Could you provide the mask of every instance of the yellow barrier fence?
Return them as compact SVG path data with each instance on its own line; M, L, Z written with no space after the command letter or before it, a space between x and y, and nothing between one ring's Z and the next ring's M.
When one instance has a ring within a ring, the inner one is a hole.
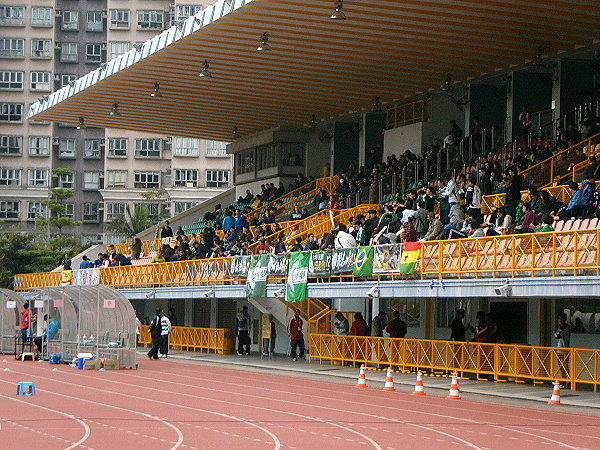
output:
M439 340L415 339L405 339L353 336L340 336L329 334L309 334L310 359L322 363L328 361L332 364L341 364L347 362L387 366L394 366L405 372L420 370L432 372L451 372L456 371L462 374L473 374L479 377L492 376L495 381L551 381L558 380L571 383L571 388L576 389L577 384L590 384L596 391L600 385L600 350L575 348L567 349L519 345L474 343Z
M169 334L169 344L176 350L204 352L212 352L216 354L232 354L234 349L234 340L232 329L211 328L181 327L175 326ZM141 327L138 339L138 343L144 345L151 345L152 341L147 324Z
M431 112L432 104L431 99L423 99L406 104L399 105L392 108L387 109L386 114L386 128L390 129L414 123L427 121L431 116Z

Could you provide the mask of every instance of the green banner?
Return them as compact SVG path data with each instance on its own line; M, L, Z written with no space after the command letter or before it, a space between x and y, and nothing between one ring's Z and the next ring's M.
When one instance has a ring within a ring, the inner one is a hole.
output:
M231 267L231 275L234 277L247 277L251 262L251 255L247 255L243 256L234 256Z
M357 248L347 248L343 249L339 249L333 250L331 261L331 274L349 273L353 272L354 262L355 256L357 252Z
M330 276L331 272L331 262L332 250L325 250L323 251L319 251L311 252L310 255L311 255L309 263L309 277L326 277Z
M246 286L246 298L259 297L266 297L266 289L268 269L269 257L271 255L266 254L262 255L253 255L248 272Z
M373 271L373 266L374 250L372 246L366 246L358 248L354 262L353 269L353 276L368 276L372 275Z
M268 274L275 276L286 276L288 272L288 268L289 254L280 254L278 255L272 254L269 255L268 270Z
M311 256L309 252L292 252L290 255L288 277L286 288L286 301L291 303L305 300L306 294L308 271Z

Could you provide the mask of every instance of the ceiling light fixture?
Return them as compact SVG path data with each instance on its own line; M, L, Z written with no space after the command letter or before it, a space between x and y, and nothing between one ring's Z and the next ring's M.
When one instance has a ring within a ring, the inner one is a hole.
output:
M375 96L372 100L371 110L374 111L380 111L382 107L381 101L379 96Z
M232 138L235 139L239 138L240 136L238 129L238 127L234 125L232 128Z
M454 89L454 82L452 76L453 75L449 73L446 75L446 79L442 86L441 85L441 90L446 92L451 91Z
M330 17L331 20L346 20L346 16L343 12L343 0L338 0L334 2L335 11L334 12Z
M257 51L262 52L270 52L272 51L270 45L268 44L269 34L268 32L264 32L261 37L260 44L257 48Z
M118 102L114 102L112 108L113 109L109 112L109 116L113 117L118 116L120 116L119 107L119 106Z
M310 127L311 126L313 128L317 128L318 126L317 116L314 113L311 117Z
M160 83L155 81L153 90L149 95L151 98L155 98L162 97L162 95L160 91Z
M538 47L536 50L536 55L533 61L534 66L535 65L543 65L544 61L543 62L543 57L547 49L544 47Z
M201 78L212 78L212 75L209 69L209 67L210 61L206 60L205 60L202 66L203 67L201 72L200 72L198 76Z
M80 116L78 124L76 127L78 130L82 129L86 129L85 120L82 116L81 118Z

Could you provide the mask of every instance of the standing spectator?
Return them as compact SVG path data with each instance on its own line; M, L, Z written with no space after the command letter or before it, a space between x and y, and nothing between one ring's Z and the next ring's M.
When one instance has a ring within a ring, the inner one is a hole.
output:
M270 249L268 245L266 244L265 239L264 237L260 237L258 241L259 241L258 245L254 248L254 254L266 254L270 253Z
M22 339L22 342L25 343L30 334L29 330L31 322L35 321L35 316L36 315L32 316L29 308L29 302L24 302L23 309L20 314L21 318L20 323L20 327Z
M598 179L598 174L600 167L597 163L596 157L594 156L590 156L588 161L588 165L584 168L583 174L583 178L584 180L590 178L592 175L594 179Z
M387 324L386 315L385 311L380 311L378 315L372 320L371 327L371 336L378 337L383 337L383 332L385 329Z
M234 220L235 224L235 229L238 235L242 231L247 222L246 223L246 218L239 209L236 209L235 212Z
M326 209L334 210L336 209L340 209L340 205L335 195L331 195L330 194L328 203L326 205Z
M251 343L250 336L251 318L248 312L248 306L244 305L238 315L236 319L236 328L238 339L238 355L241 356L245 354L250 355L250 349Z
M595 180L593 175L588 175L588 177L584 180L582 184L580 198L579 202L580 204L582 220L590 217L590 213L594 210L597 202L595 187Z
M313 200L313 205L316 211L320 211L324 209L325 209L327 201L327 195L325 190L324 189L320 189L315 196Z
M160 235L161 238L173 237L173 231L171 227L170 228L170 223L167 219L167 221L165 221L165 224L161 230Z
M365 232L364 227L361 221L357 219L354 223L355 237L356 242L358 246L362 246L367 245L367 241Z
M351 326L350 330L350 334L354 336L369 336L369 330L367 322L363 319L362 313L358 312L354 314L354 320Z
M338 335L348 335L350 326L348 321L341 312L336 312L335 319L333 323L333 334Z
M407 328L406 323L400 318L400 314L397 310L392 313L394 318L388 323L385 330L390 336L390 338L404 338L407 332Z
M232 226L235 230L235 221L232 215L231 211L226 211L225 216L222 222L221 226L221 230L225 233L229 231Z
M92 265L87 256L85 254L82 258L82 260L80 263L79 269L89 269Z
M334 243L335 249L353 248L357 248L357 243L355 238L351 234L347 232L347 227L342 223L340 223L335 237Z
M377 211L372 209L367 212L367 217L364 224L364 228L367 244L371 240L374 230L378 227L379 219L377 215Z
M290 355L293 361L297 361L297 356L296 351L299 347L299 352L298 356L301 360L305 358L305 348L303 334L302 330L303 322L300 316L300 310L296 308L294 316L289 322L287 328L288 334L290 341Z
M134 310L135 315L136 331L136 337L135 344L137 347L137 343L139 342L139 336L142 325L142 324L138 316L137 317L137 312L138 311Z
M132 242L131 245L132 254L131 255L131 259L139 259L141 253L142 247L142 242L139 237L135 237Z
M513 182L512 178L508 176L504 176L504 184L506 188L505 202L504 209L507 215L511 216L511 218L515 217L516 213L516 208L521 200L520 186Z
M474 116L472 119L472 126L470 132L473 141L474 147L474 152L473 156L477 156L481 154L482 144L482 138L483 130L478 116Z
M591 130L596 120L590 108L586 107L582 118L579 123L580 125L579 130L581 134L581 139L587 139L591 134L590 130Z
M479 169L479 186L482 196L490 195L493 193L493 189L491 179L489 174L486 168L483 167Z
M415 217L410 215L407 222L404 223L402 229L402 242L417 242L417 233L415 227Z
M558 327L553 337L557 340L556 346L559 350L556 351L559 361L559 367L563 378L569 378L568 368L569 364L570 333L571 334L570 326L567 323L567 313L560 311L557 316ZM563 382L560 387L563 388L567 387L567 383Z
M169 312L168 318L170 322L172 327L177 326L178 326L178 322L177 317L175 313L175 309L172 307L170 307L168 312Z
M466 341L465 331L468 328L464 326L463 320L465 316L465 310L461 308L456 311L456 315L452 322L451 327L451 335L450 340L455 341Z
M481 221L482 217L481 212L481 206L482 194L481 189L477 186L476 181L476 177L472 176L469 180L467 190L465 196L465 203L467 207L466 213L478 221Z
M455 120L450 120L449 124L451 125L451 129L449 133L453 133L455 138L459 141L461 140L463 135L463 131L457 124Z
M161 310L160 322L161 338L160 352L162 357L166 358L168 355L169 344L168 343L168 336L172 328L171 323L168 317L164 315Z
M71 265L72 267L72 262L70 257L69 254L65 253L64 256L64 258L61 263L62 264L65 271L70 270L72 270Z
M280 233L278 236L278 239L275 245L275 254L282 254L286 253L286 246L284 241L285 237L284 233Z
M308 236L307 241L305 245L305 250L307 250L314 251L319 250L320 246L318 241L317 241L314 233L310 233Z
M415 229L418 240L424 237L427 232L428 224L427 219L428 211L426 208L426 203L423 201L417 201L417 210L415 216Z
M98 259L94 260L93 265L96 267L102 267L103 259L103 253L99 252L101 253L98 253L97 258Z
M531 133L532 127L532 114L529 110L528 106L524 106L519 116L519 121L520 121L524 136L527 137Z
M164 314L162 309L158 308L155 315L150 324L149 329L152 339L152 346L150 350L147 354L147 358L154 360L159 360L158 353L161 347L162 339L162 329L161 320Z

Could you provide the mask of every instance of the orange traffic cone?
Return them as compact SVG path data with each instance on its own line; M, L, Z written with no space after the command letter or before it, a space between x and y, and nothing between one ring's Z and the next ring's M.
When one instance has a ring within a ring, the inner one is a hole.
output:
M365 372L364 365L361 365L360 370L360 372L356 386L356 387L363 388L367 388Z
M424 387L422 379L422 373L423 372L419 371L417 373L417 377L415 385L415 389L412 395L419 395L423 396L427 394L424 391Z
M551 398L549 402L548 403L552 405L560 405L560 383L557 379L553 384L553 390Z
M459 400L461 399L459 393L458 384L457 377L458 379L458 375L455 371L452 375L452 381L451 385L447 399Z
M392 374L391 368L388 368L387 371L387 376L384 388L382 389L385 391L396 391L395 387L394 389Z

